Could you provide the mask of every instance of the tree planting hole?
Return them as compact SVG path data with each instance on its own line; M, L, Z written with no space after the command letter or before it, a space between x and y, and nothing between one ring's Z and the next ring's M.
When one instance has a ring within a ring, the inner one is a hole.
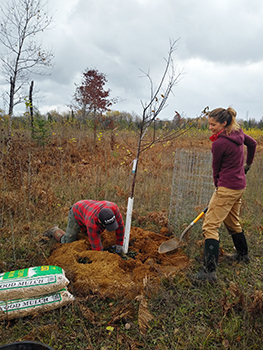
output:
M82 259L82 257L78 259L78 263L83 264L90 264L93 262L87 257L83 257Z

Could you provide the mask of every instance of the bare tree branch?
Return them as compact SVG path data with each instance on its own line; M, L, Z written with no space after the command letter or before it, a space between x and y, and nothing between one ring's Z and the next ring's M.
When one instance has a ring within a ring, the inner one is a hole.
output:
M42 0L12 0L5 3L1 10L0 44L5 49L1 51L0 60L2 63L2 72L10 86L9 95L9 135L11 135L11 121L14 106L23 100L20 95L15 101L18 92L22 93L23 86L28 83L31 74L44 75L47 68L52 67L53 53L43 50L41 42L37 41L37 34L42 33L50 24L52 19L45 10L46 3L43 3ZM25 92L24 97L27 96Z
M138 161L141 153L150 148L153 144L166 142L174 139L187 132L195 124L194 120L190 122L182 118L176 110L175 115L173 119L174 127L171 131L164 128L157 131L156 126L158 119L158 117L167 105L168 98L172 92L173 87L177 84L181 77L182 71L176 74L173 59L173 54L176 49L177 40L175 41L170 41L170 47L168 52L168 56L165 60L166 63L164 71L159 84L155 90L154 85L149 72L144 74L148 79L150 83L150 98L149 102L141 103L143 109L142 114L142 119L139 132L138 133L138 139L136 161L136 167L133 178L130 198L133 198L137 171ZM205 113L205 109L201 114ZM153 129L149 127L153 125Z

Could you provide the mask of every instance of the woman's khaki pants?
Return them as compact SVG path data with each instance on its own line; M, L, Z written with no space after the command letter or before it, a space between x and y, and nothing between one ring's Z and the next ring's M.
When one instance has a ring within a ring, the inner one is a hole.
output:
M239 221L239 217L241 205L241 199L245 189L239 190L234 190L223 187L218 187L213 194L211 198L205 218L203 224L203 235L205 239L214 239L219 241L219 235L218 230L223 221L229 233L231 234L242 232L242 228Z

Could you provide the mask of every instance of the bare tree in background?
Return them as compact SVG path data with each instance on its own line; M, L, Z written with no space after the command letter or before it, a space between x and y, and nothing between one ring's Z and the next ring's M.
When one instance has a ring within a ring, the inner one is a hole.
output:
M173 129L166 129L165 127L157 132L156 125L158 121L158 117L167 105L167 100L172 92L172 88L177 84L183 72L176 73L173 60L173 54L176 49L177 41L172 41L171 40L167 58L165 59L166 65L162 76L159 85L155 88L150 74L143 72L150 82L150 95L149 102L141 102L142 106L142 118L139 130L137 149L137 154L133 164L133 176L130 196L128 200L125 231L124 246L124 253L127 253L128 249L130 229L131 225L133 202L137 171L140 154L149 148L154 144L159 143L163 143L175 139L187 131L194 125L193 121L190 123L183 119L177 111L174 112L173 121ZM153 126L153 131L150 135L149 126ZM204 111L201 113L205 113L205 109Z
M9 0L1 9L1 14L0 43L2 47L0 57L2 64L2 73L10 87L8 96L9 100L9 109L8 113L9 117L8 137L9 143L11 138L11 124L14 106L23 101L27 94L23 89L24 85L28 83L30 78L31 74L35 74L44 75L47 68L52 66L51 62L53 57L52 53L44 50L41 41L38 42L37 35L43 32L50 24L52 19L45 10L46 3L44 3L40 0Z

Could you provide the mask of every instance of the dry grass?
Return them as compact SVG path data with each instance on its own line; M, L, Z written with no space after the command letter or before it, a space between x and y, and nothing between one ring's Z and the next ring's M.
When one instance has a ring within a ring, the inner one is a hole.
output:
M236 264L230 267L221 261L218 271L220 279L219 284L196 286L191 279L191 274L200 267L200 248L196 244L197 237L193 235L185 249L192 262L188 275L184 273L164 278L159 290L148 281L145 287L145 294L140 299L128 303L123 300L111 300L92 293L87 297L78 299L71 305L42 314L20 318L0 324L0 344L21 340L32 340L44 342L56 349L182 349L261 349L263 341L262 300L262 248L263 239L262 208L262 162L260 156L248 177L249 186L244 200L242 223L248 235L252 262L247 266ZM94 146L93 135L84 130L75 130L71 127L54 126L50 141L43 149L31 143L25 131L17 131L13 138L13 147L8 155L3 141L1 145L1 163L0 183L2 194L0 201L0 272L40 265L46 262L52 247L38 245L38 236L52 224L57 223L62 229L66 227L68 209L75 201L85 198L101 200L106 199L118 204L125 219L127 201L130 191L132 178L131 163L135 157L137 140L133 132L121 132L113 137L111 133L103 133ZM167 216L169 209L175 148L210 148L206 132L193 131L170 143L154 146L141 155L135 190L133 225L157 232L167 224ZM222 243L225 249L232 249L232 242L222 231Z

